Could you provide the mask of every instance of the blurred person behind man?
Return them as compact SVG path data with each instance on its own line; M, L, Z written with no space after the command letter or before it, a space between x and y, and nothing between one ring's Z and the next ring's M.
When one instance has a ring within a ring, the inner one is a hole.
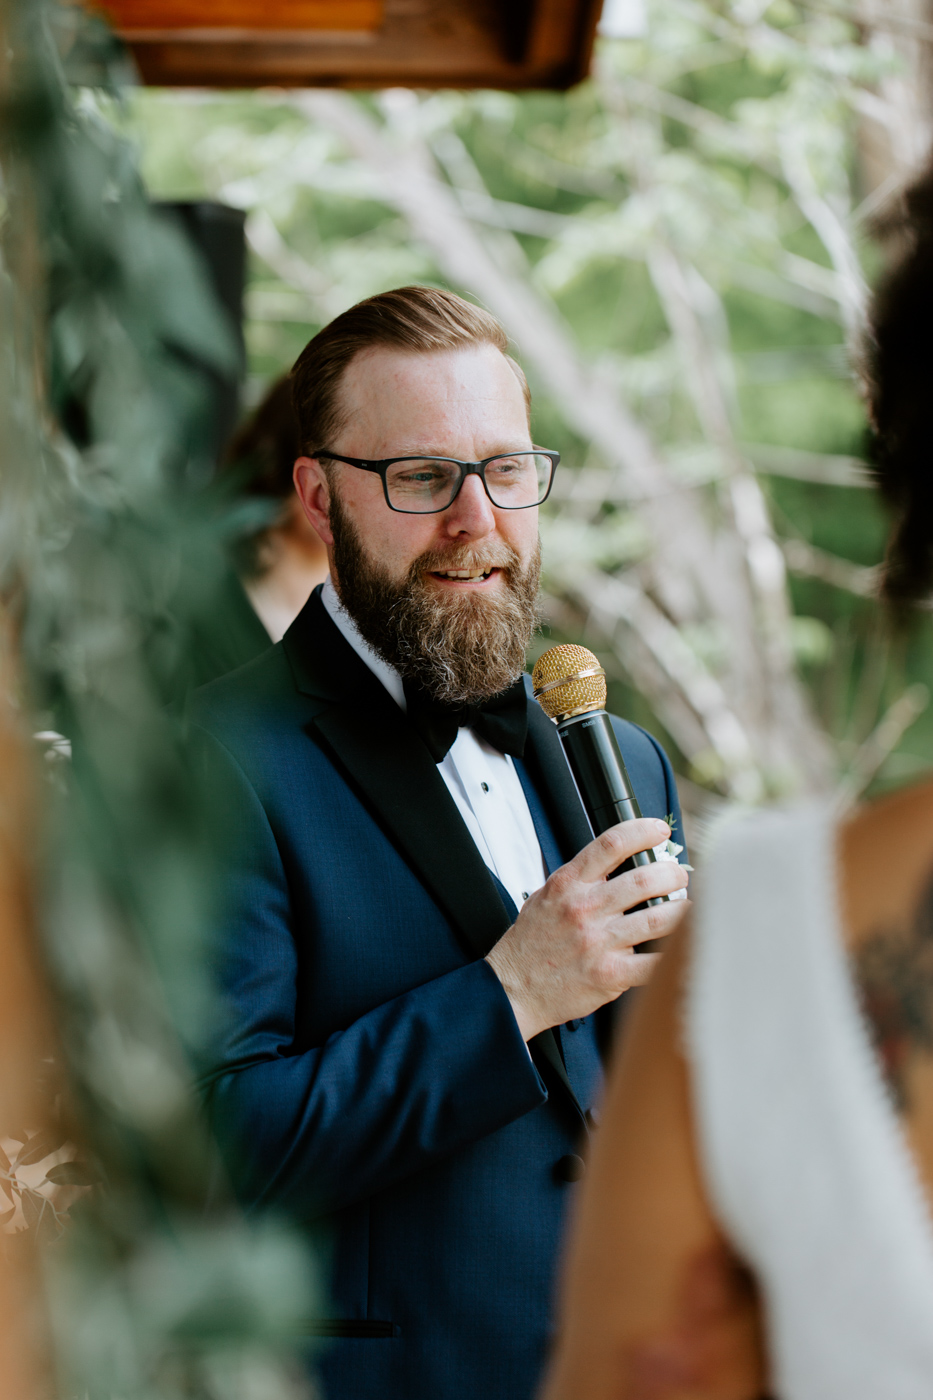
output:
M234 435L225 456L224 472L234 474L247 497L279 504L279 509L270 521L240 540L237 549L238 570L245 594L272 643L279 641L305 604L314 588L328 576L327 550L304 513L293 483L294 463L300 452L298 428L293 406L290 378L286 375L276 379L256 408Z
M552 1281L561 1233L601 1089L601 1061L620 994L647 977L656 959L635 947L671 926L676 905L642 908L644 899L684 889L688 877L679 865L657 863L607 879L633 853L665 842L680 811L672 773L662 749L643 729L613 721L644 815L593 840L554 725L531 699L525 652L536 626L539 570L538 507L548 492L558 456L532 444L528 387L499 323L482 309L447 291L412 286L381 294L345 312L310 341L292 373L302 438L295 479L306 514L326 546L331 572L278 644L242 670L198 691L191 708L204 780L216 783L232 827L219 882L227 901L217 936L217 965L230 1016L206 1048L208 1103L244 1201L313 1224L327 1219L332 1240L329 1309L312 1327L330 1339L319 1360L327 1400L529 1400L549 1340Z
M927 780L839 818L831 801L739 819L721 829L697 881L692 925L676 932L658 975L638 1006L613 1075L569 1259L558 1348L542 1400L761 1400L926 1400L933 1392L933 782ZM895 517L885 565L884 592L901 614L914 601L928 609L933 587L933 397L933 170L906 196L905 254L875 298L868 349L876 479Z
M257 507L262 520L237 533L231 546L229 568L205 593L202 607L195 611L190 642L185 651L185 673L178 697L249 662L281 638L314 589L328 574L326 550L307 520L294 489L292 474L299 448L289 377L278 378L232 437L219 467L219 483L234 506Z

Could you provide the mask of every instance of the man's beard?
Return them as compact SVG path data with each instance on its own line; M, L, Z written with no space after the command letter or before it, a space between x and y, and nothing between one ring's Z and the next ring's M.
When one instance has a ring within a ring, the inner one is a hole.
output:
M540 572L540 546L524 567L517 552L505 542L474 546L464 545L425 552L413 562L401 583L393 580L386 570L367 556L358 532L332 494L330 512L336 587L342 603L371 647L404 677L424 689L433 699L452 704L478 703L504 691L524 671L526 651L538 623L537 597ZM502 587L488 593L483 589L434 587L424 576L435 570L467 569L478 572L494 567L502 570Z

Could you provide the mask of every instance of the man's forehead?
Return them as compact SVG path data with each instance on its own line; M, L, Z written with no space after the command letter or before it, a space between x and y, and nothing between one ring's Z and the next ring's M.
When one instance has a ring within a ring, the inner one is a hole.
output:
M359 352L347 367L340 386L339 401L345 423L373 428L381 440L387 433L391 438L391 451L409 455L441 449L437 437L450 429L486 427L497 438L502 435L508 439L491 447L489 452L512 449L527 437L528 425L524 391L508 360L495 346L483 344L447 351L412 352L386 347L371 347Z
M438 391L473 396L485 387L499 386L509 388L518 381L505 356L498 348L488 343L476 343L453 348L431 351L417 351L388 346L370 346L358 351L344 371L343 382L347 389L365 386L369 389L383 387L391 389L410 387L419 393L428 380Z

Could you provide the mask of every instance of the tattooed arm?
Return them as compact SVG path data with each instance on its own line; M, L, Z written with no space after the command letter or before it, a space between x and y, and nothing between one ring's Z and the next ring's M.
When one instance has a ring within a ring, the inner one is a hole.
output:
M903 1115L912 1107L910 1072L918 1054L933 1054L933 887L932 883L909 926L883 928L867 937L854 953L854 970L863 1009L884 1074L896 1106Z
M841 831L839 848L843 920L853 970L866 1021L884 1074L933 1205L933 784L926 783L861 809Z

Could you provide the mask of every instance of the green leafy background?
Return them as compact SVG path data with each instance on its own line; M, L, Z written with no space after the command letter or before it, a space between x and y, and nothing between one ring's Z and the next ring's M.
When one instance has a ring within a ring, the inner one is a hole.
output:
M714 470L716 450L705 438L685 383L684 366L645 262L653 241L666 237L712 289L737 440L756 469L779 540L791 543L791 642L820 726L831 742L835 772L843 778L890 705L914 685L913 723L864 781L873 790L925 771L933 742L933 717L917 684L933 685L933 656L926 622L899 643L880 625L872 592L888 526L876 497L864 487L865 415L860 395L858 337L837 298L830 256L786 176L786 152L800 145L819 196L840 220L867 280L876 275L883 257L873 235L858 158L858 104L892 65L865 46L846 17L787 3L753 6L654 0L642 38L601 42L594 78L566 94L376 94L350 99L378 125L421 142L493 248L501 228L527 261L516 274L559 311L592 371L619 391L685 480ZM476 290L451 277L381 186L378 171L350 151L336 130L288 93L209 94L136 90L121 109L106 111L136 142L147 189L164 198L217 197L249 210L252 247L247 303L248 401L254 401L327 319L362 296L413 280ZM546 567L593 561L612 575L625 575L648 547L637 515L622 502L609 500L583 521L556 504L545 523ZM624 648L611 661L615 707L664 737L683 776L716 791L718 776L687 752L627 671ZM537 380L531 367L537 440L564 453L564 474L594 463L594 451ZM690 645L715 670L723 640L718 623L699 620L682 629ZM838 561L833 582L794 567L793 541ZM586 635L581 611L553 613L552 637ZM812 471L853 485L793 479Z

